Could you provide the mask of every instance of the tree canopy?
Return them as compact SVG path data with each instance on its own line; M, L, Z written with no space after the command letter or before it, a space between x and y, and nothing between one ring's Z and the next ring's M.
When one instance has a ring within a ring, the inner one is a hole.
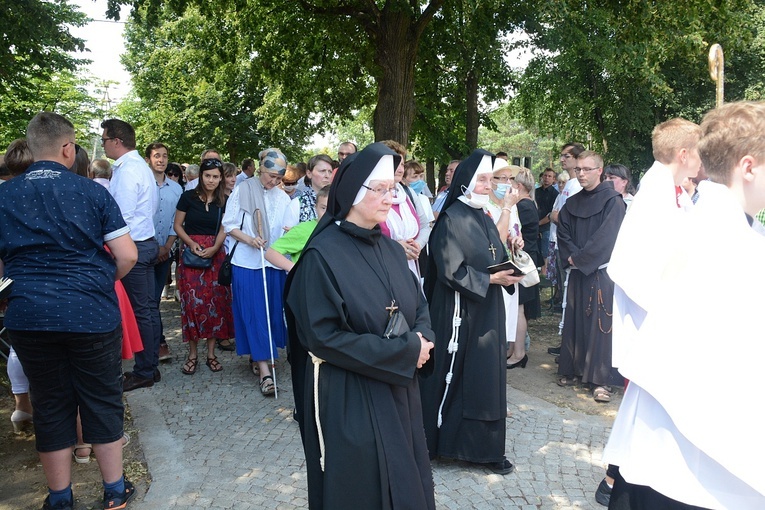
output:
M65 0L18 0L5 3L0 12L0 101L0 140L5 145L14 139L23 136L27 123L35 113L45 108L63 107L70 113L77 103L73 98L82 92L81 83L76 83L75 72L78 66L87 62L73 57L70 52L85 51L84 41L71 35L69 28L83 26L88 18Z

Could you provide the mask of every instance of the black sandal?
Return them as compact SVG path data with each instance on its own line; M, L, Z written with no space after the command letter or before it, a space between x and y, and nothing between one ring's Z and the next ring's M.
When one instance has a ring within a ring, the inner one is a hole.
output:
M206 365L209 367L212 372L219 372L223 370L223 369L222 365L218 362L217 357L213 356L212 358L208 357L206 361Z
M191 375L195 373L197 369L198 359L197 357L193 358L188 358L181 369L182 373L187 375Z
M275 385L273 379L271 375L267 375L262 378L260 382L260 386L261 392L264 396L269 396L275 394Z

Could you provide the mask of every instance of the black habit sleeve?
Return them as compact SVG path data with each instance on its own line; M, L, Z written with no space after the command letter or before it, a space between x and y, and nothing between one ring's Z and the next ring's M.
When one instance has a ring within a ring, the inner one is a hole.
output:
M420 339L414 331L398 337L388 339L369 333L355 333L350 326L344 299L338 289L337 282L320 254L315 250L310 250L303 254L301 273L295 275L300 297L289 301L295 317L298 335L303 346L314 355L335 366L390 384L404 386L409 385L414 377L421 347ZM416 326L431 334L428 317L422 318L423 307L418 306ZM293 289L291 296L296 294Z
M626 209L621 197L615 197L606 202L603 213L585 219L573 217L567 210L565 204L560 213L560 224L557 235L559 248L564 267L569 267L568 258L572 259L576 268L585 275L593 274L602 265L607 263L610 259L618 232L625 215ZM601 222L596 228L585 229L592 234L574 237L576 233L573 223L578 222L594 221Z

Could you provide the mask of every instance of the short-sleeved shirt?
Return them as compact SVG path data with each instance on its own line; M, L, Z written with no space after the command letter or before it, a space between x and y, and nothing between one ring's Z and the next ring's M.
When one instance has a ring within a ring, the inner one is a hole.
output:
M35 162L24 174L12 179L0 188L0 258L5 264L5 275L14 280L4 324L10 330L88 333L104 333L114 330L121 322L114 286L116 267L112 256L104 249L104 243L130 232L116 202L103 186L71 172L61 164L50 161Z
M218 206L214 203L209 204L209 210L205 207L205 203L201 201L195 190L191 190L183 193L180 198L177 205L177 210L185 212L184 229L188 235L217 235L219 231L224 209Z
M292 261L296 264L310 236L318 224L318 220L314 219L306 222L300 223L293 227L281 237L272 243L270 247L271 248L283 255L290 255Z

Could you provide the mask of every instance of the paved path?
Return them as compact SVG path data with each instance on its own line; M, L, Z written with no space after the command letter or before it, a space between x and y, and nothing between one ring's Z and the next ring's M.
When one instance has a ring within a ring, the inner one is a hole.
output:
M149 389L139 389L126 395L153 481L148 492L134 504L136 509L292 509L307 508L306 474L298 427L292 418L293 398L289 382L289 366L284 358L277 361L276 374L280 389L278 399L263 397L246 359L227 352L217 354L225 370L213 374L201 361L196 375L188 376L179 372L183 355L178 332L168 334L176 359L171 363L162 365L162 382ZM604 474L601 456L612 420L562 409L508 386L507 456L517 467L511 475L501 476L465 463L438 461L433 463L436 503L438 509L603 509L594 500L594 491Z

